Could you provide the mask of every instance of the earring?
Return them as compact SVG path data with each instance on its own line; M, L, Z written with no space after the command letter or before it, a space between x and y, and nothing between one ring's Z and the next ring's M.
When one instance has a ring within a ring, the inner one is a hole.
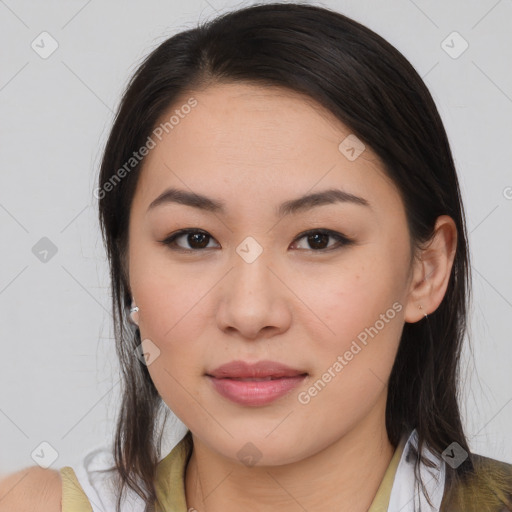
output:
M420 310L423 309L422 305L419 305L418 307ZM428 316L425 312L424 314L425 318L428 318Z
M132 298L132 301L130 311L130 317L131 323L135 324L133 325L138 325L138 313L139 309L135 304L134 300Z

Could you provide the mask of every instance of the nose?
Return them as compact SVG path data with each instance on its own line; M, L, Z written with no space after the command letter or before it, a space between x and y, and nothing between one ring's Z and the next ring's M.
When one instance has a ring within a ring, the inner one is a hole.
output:
M293 294L285 284L286 276L280 275L281 271L274 269L271 259L267 258L264 251L260 256L250 263L237 255L234 259L234 266L218 288L219 304L217 311L217 323L219 328L231 335L237 333L239 337L251 340L271 337L284 332L290 327L292 316L291 310Z

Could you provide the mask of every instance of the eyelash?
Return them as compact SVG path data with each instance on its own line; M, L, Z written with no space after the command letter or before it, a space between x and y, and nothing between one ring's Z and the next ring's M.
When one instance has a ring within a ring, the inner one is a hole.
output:
M353 240L340 233L326 229L314 229L302 233L295 238L294 242L301 240L301 239L310 235L317 234L327 235L337 240L338 245L336 246L324 249L298 249L303 251L305 250L313 252L327 252L351 245L355 243ZM201 252L206 250L209 248L195 249L185 249L180 247L176 247L175 243L176 239L184 235L193 234L202 234L209 238L213 239L213 237L203 230L195 229L181 229L160 242L174 251L189 253L196 252Z

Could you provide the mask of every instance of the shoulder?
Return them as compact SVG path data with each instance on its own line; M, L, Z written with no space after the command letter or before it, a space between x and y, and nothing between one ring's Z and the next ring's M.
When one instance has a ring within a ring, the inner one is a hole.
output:
M495 512L512 511L512 464L488 457L472 453L470 457L474 470L469 469L469 464L464 463L465 468L458 478L454 479L455 471L447 465L447 488L445 494L445 506L440 510L462 510L470 512L483 510Z
M62 483L59 471L51 469L44 469L38 466L32 466L21 470L11 474L0 476L0 512L31 512L35 510L43 512L61 512Z

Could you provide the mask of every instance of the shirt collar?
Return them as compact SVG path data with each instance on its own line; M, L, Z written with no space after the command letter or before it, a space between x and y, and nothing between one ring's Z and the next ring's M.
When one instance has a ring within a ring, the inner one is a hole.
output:
M417 447L417 432L414 430L408 434L402 436L396 448L368 512L380 512L390 510L399 510L406 512L413 509L414 496L416 497L414 485L415 481L413 467L415 458L409 456L410 450ZM187 512L185 488L185 470L192 451L193 444L191 431L187 430L185 435L164 459L158 463L156 477L156 493L165 510L171 510L175 512ZM434 494L434 504L439 507L444 489L444 462L435 456L425 447L427 457L438 463L437 469L433 470L422 465L421 469L423 478L430 482L425 486ZM422 505L426 506L426 502L422 500Z

